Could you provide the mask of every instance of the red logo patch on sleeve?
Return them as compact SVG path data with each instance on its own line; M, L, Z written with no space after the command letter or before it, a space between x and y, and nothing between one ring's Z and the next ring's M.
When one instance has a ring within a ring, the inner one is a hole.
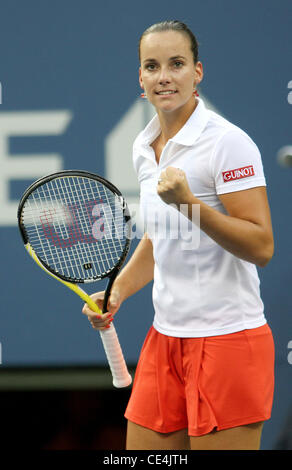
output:
M253 165L249 165L249 166L244 167L227 171L223 172L222 171L223 181L226 182L237 180L243 178L249 177L255 175Z

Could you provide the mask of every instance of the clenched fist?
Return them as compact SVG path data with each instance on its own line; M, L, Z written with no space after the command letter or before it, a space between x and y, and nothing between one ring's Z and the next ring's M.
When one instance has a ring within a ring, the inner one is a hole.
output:
M188 203L193 195L189 187L186 177L185 173L180 169L173 167L167 167L165 171L162 172L158 181L157 192L160 197L165 203L170 204L174 204L178 206L181 204L185 204Z

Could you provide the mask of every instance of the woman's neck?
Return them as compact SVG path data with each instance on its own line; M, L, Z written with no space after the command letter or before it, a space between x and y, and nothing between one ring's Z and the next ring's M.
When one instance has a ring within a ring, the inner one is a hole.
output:
M197 104L198 104L198 100L194 100L188 104L187 108L185 106L173 112L166 113L159 110L157 112L160 124L161 129L161 133L159 137L160 142L162 145L166 145L167 141L177 134L187 121L196 108Z

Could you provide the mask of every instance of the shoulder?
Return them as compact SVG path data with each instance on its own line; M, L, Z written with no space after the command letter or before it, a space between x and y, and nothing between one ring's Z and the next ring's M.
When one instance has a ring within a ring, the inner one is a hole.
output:
M227 147L237 145L249 145L257 148L256 144L246 131L241 128L212 110L209 110L209 115L208 128L209 132L213 134L215 146L223 146Z
M209 170L214 179L216 188L217 194L221 194L262 185L266 185L261 154L256 144L250 136L244 130L221 117L213 114L210 125L211 129L213 125L214 143L209 162Z

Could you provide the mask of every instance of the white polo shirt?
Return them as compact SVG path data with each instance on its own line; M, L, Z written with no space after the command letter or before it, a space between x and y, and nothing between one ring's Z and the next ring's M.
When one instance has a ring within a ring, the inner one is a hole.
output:
M260 153L252 139L242 130L211 110L206 109L203 100L199 99L196 109L183 127L165 146L158 165L151 144L161 131L157 114L136 139L133 146L133 161L140 185L140 205L145 227L153 243L153 254L155 262L153 290L153 303L155 312L153 326L162 334L178 337L201 337L225 334L261 326L266 323L263 304L260 295L260 284L256 266L239 258L226 251L177 210L163 202L157 193L157 183L160 173L169 166L177 167L185 171L190 189L197 198L219 211L226 214L218 195L266 185Z

